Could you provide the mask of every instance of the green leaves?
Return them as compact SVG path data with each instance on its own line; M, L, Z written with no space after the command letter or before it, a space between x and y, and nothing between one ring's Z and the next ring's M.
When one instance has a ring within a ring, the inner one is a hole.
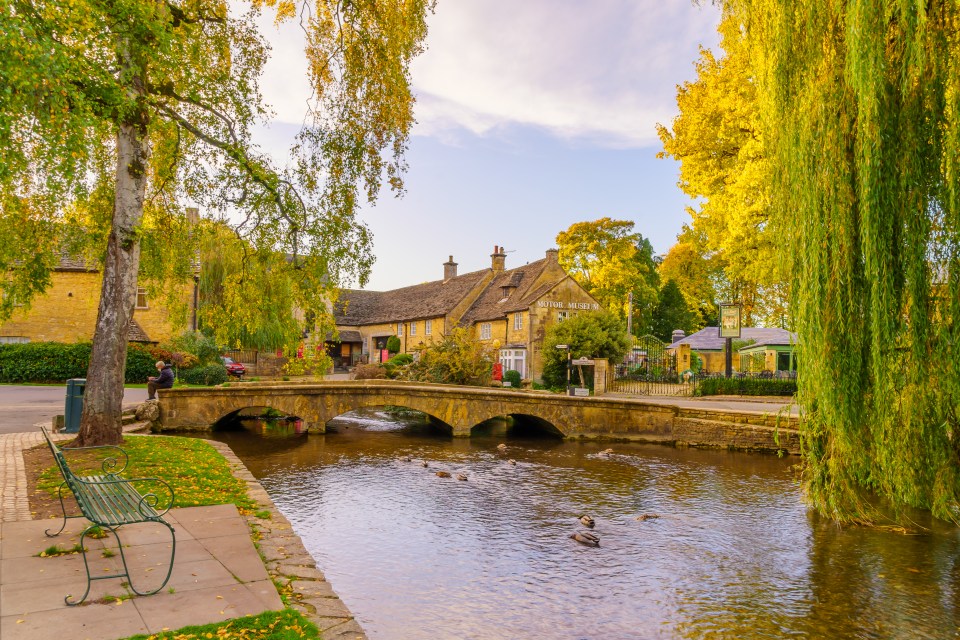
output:
M866 522L879 517L864 495L873 491L899 510L909 506L930 509L937 517L960 521L960 419L955 408L960 405L960 179L957 169L960 152L960 7L955 3L878 3L861 0L838 4L785 4L768 0L752 0L734 5L747 29L757 67L758 102L776 174L770 177L777 221L791 259L792 306L800 339L799 401L806 407L803 439L805 492L818 510L842 522Z

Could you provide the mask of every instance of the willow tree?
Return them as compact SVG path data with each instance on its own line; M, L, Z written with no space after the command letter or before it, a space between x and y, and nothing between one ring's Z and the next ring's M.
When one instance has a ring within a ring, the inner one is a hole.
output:
M0 195L0 267L6 276L0 287L21 303L45 287L61 245L52 240L66 228L102 267L103 283L79 434L80 444L118 442L126 344L136 295L142 241L154 234L154 247L191 243L190 230L169 220L183 220L183 206L190 201L208 213L234 219L236 232L258 251L287 253L301 307L321 310L322 293L350 273L363 282L369 270L370 233L354 218L358 203L377 196L384 176L399 189L404 149L413 121L408 65L422 47L431 0L256 0L245 11L224 0L118 0L114 2L9 0L0 5ZM251 141L251 127L269 115L258 90L258 78L269 51L253 20L263 11L271 11L278 21L298 18L306 33L306 54L313 96L288 168L279 169Z
M806 494L819 510L841 521L872 521L877 515L864 496L873 492L898 507L928 508L938 517L960 521L960 193L960 4L952 0L923 2L856 0L839 3L736 0L762 72L758 77L761 106L779 179L775 183L776 220L791 243L794 312L801 343L800 401L806 408L803 443Z

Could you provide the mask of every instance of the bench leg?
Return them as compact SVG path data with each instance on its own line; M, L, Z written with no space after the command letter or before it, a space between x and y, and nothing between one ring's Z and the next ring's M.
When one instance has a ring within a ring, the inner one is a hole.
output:
M56 537L64 530L67 522L67 519L81 517L79 516L67 516L65 510L63 490L67 485L67 482L62 482L58 489L58 494L64 519L61 528L55 533L50 533L49 529L45 530L45 535L49 537Z
M72 595L67 595L64 599L67 606L75 606L81 604L89 594L92 581L99 580L126 577L129 588L137 595L143 596L155 594L167 584L172 573L176 545L175 532L172 526L163 520L156 520L147 522L156 522L165 526L170 530L172 542L170 560L167 573L162 583L154 590L143 592L136 589L130 576L123 547L117 531L119 527L92 524L83 531L80 538L80 543L87 576L87 584L85 593L77 600L71 600ZM121 561L123 565L123 571L115 574L95 576L91 575L84 544L86 536L96 529L105 530L113 534L118 546Z
M171 551L167 574L160 585L151 591L143 592L138 591L134 585L131 577L127 573L128 582L130 589L138 595L142 596L155 594L165 586L171 577L175 554L176 545L175 530L170 524L163 520L154 520L152 522L162 524L168 528L171 534ZM125 572L127 571L125 558L123 556L122 545L121 548L121 557L123 560Z

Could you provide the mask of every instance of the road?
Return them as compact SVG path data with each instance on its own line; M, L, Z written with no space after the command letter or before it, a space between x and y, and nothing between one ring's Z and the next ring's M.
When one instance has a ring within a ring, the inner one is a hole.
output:
M52 422L53 417L64 413L65 404L66 386L36 386L0 385L0 434L20 432L33 430L36 423L43 423L49 426ZM146 400L147 392L146 388L127 388L124 392L124 406L134 406Z

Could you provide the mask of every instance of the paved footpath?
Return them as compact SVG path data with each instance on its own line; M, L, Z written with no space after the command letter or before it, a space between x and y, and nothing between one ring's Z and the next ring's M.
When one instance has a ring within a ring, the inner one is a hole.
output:
M66 549L77 542L86 520L74 518L58 538L48 538L43 531L61 520L33 520L30 512L22 451L44 442L38 429L20 433L0 434L0 636L5 640L106 640L219 621L284 608L276 587L285 592L289 605L303 613L321 629L325 640L366 639L362 629L330 586L297 535L258 482L225 444L210 442L224 456L235 475L247 484L249 494L270 517L239 514L234 504L172 509L166 517L177 531L176 558L169 584L155 596L132 597L119 578L95 581L83 606L67 607L63 598L69 593L82 594L86 580L82 557L76 554L40 558L38 553L55 543ZM156 584L169 556L170 540L165 526L144 524L125 527L120 531L134 583L146 588ZM116 557L106 558L96 552L109 540L86 540L92 571L115 571ZM251 540L252 531L260 538L260 554ZM72 436L58 435L59 441Z

